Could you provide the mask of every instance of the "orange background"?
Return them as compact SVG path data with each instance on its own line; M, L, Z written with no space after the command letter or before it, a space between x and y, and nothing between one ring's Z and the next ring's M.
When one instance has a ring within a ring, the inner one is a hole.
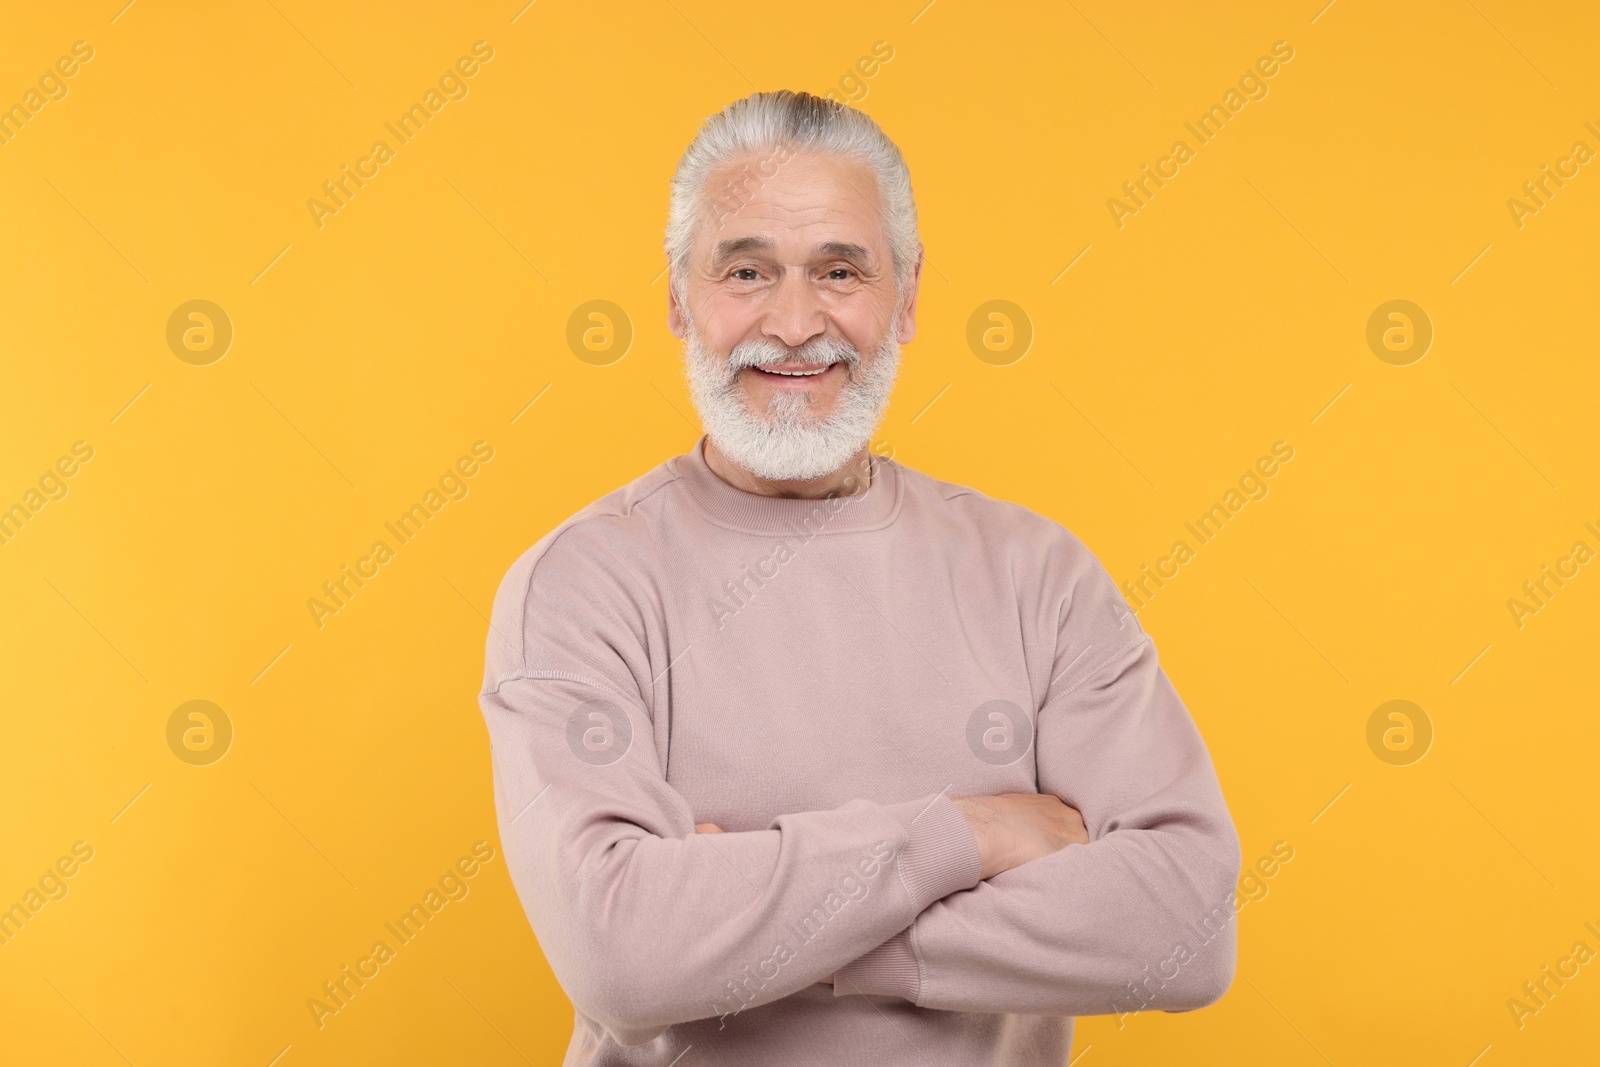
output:
M1051 515L1083 538L1120 582L1140 577L1279 440L1295 454L1139 611L1214 756L1249 861L1293 847L1240 913L1240 973L1223 1001L1199 1013L1082 1019L1075 1053L1085 1064L1194 1063L1532 1065L1600 1059L1600 964L1589 962L1520 1027L1506 1003L1581 942L1600 952L1600 863L1594 844L1599 566L1589 561L1520 626L1506 603L1581 541L1600 550L1594 315L1600 176L1588 161L1532 215L1507 204L1582 141L1600 150L1599 15L1591 5L1283 3L1191 9L1114 3L759 5L662 0L361 7L262 0L227 6L115 0L95 5L8 5L0 48L0 103L20 102L79 40L94 51L0 147L6 256L0 257L0 507L22 504L26 521L0 545L5 743L0 758L0 907L23 901L62 856L74 872L0 950L0 1061L90 1064L559 1063L572 1011L541 957L498 854L486 733L476 702L491 594L515 555L581 506L689 447L699 435L666 322L661 239L670 171L703 117L755 89L802 88L857 100L903 148L912 169L928 253L920 325L881 435L902 463ZM320 1028L306 1004L479 842L494 852L426 928ZM481 441L494 451L435 517L319 628L306 604ZM308 205L481 40L494 55L320 227ZM1434 331L1422 358L1397 367L1367 345L1368 318L1391 299L1415 303ZM1294 53L1208 145L1185 130L1281 40ZM220 307L233 332L226 352L173 349L167 323L193 299ZM626 351L577 353L566 340L573 310L598 299L618 305ZM1182 137L1194 156L1119 226L1107 203ZM968 323L988 300L1014 304L1028 350L974 351ZM1412 702L1412 748L1369 746L1368 720L1388 700ZM194 699L214 704L233 733L220 761L221 720L185 743L174 711ZM93 454L57 482L46 475L81 440ZM894 56L849 78L880 41Z

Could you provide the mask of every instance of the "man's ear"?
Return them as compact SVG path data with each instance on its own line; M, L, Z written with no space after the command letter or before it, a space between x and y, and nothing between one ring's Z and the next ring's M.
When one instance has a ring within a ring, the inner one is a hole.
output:
M916 332L915 314L920 281L924 260L924 248L919 244L917 259L912 272L898 320L899 332L899 343L911 342Z
M675 338L682 339L686 336L686 319L677 297L677 292L673 284L673 277L669 272L668 279L668 322L669 330Z

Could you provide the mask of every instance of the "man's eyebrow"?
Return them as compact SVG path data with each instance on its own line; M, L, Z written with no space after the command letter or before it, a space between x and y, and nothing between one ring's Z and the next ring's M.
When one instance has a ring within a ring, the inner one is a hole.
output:
M713 269L733 258L748 252L772 252L776 247L771 239L759 236L747 236L723 240L716 245L712 261ZM851 242L829 241L818 246L818 252L823 256L841 258L864 264L872 263L872 254L865 246Z
M872 259L870 251L864 246L857 244L845 242L827 242L819 246L819 251L825 255L841 258L863 263L870 263Z
M742 238L726 239L717 244L712 260L713 268L722 263L743 253L755 251L770 251L774 249L774 243L768 238L757 236L747 236Z

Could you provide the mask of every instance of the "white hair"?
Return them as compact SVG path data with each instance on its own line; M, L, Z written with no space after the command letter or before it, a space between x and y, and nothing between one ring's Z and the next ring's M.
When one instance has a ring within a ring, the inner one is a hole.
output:
M686 303L690 257L697 226L709 216L715 196L722 193L719 206L726 212L734 210L793 153L801 151L840 155L868 165L876 177L898 293L906 292L920 247L917 214L908 170L901 152L870 116L848 106L804 92L758 92L734 102L706 120L680 160L670 183L669 215L664 242L673 290L681 305ZM742 157L747 163L720 191L706 188L712 172ZM761 158L754 168L747 161L753 155Z

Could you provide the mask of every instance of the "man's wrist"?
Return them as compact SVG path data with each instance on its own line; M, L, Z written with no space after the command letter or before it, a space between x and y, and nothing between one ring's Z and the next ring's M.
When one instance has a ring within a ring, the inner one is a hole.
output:
M952 801L965 818L976 842L980 858L981 879L986 879L1007 868L1001 856L997 855L999 844L995 830L1000 818L999 814L976 798L968 797L951 797Z
M907 928L877 947L840 968L833 976L834 996L859 995L895 996L916 1003L921 993L921 968L911 941L911 926Z
M933 794L931 800L910 801L890 806L889 811L904 825L907 836L894 858L902 884L910 894L916 911L953 892L974 887L982 880L982 857L969 822L945 793Z

